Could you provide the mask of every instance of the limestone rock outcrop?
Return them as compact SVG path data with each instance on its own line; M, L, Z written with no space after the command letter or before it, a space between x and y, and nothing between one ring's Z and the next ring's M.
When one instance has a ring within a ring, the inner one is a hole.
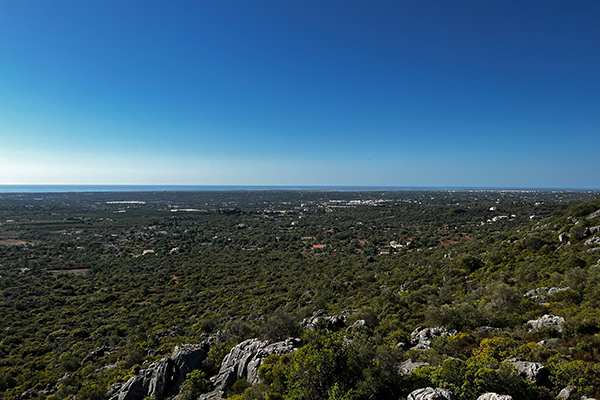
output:
M506 395L500 395L496 393L490 392L479 396L477 400L513 400L512 396Z
M600 209L590 214L587 218L587 219L591 219L600 217Z
M594 235L595 234L600 233L600 225L598 226L591 227L589 228L590 234Z
M430 364L426 362L415 362L411 360L413 359L408 359L400 364L398 367L398 371L402 374L409 374L421 367L429 366Z
M320 309L315 312L310 318L305 318L300 325L303 329L316 330L322 325L325 329L332 330L337 330L342 328L345 326L347 318L346 315L335 315L327 316L325 310Z
M550 327L555 329L559 332L562 332L562 324L566 321L563 317L552 315L547 314L535 320L529 320L527 323L527 329L529 330L538 329L544 327Z
M444 327L424 328L426 327L417 327L411 334L411 342L410 340L411 349L416 350L426 350L430 349L431 344L431 340L437 338L444 336L453 336L457 334L457 330L448 330Z
M506 362L512 363L517 371L523 376L531 382L539 386L546 386L550 384L549 378L550 374L549 370L540 363L526 361L519 357L506 360Z
M457 400L453 393L447 389L427 387L427 388L418 389L412 392L408 395L407 400Z
M560 391L557 397L557 399L561 400L565 400L570 398L571 393L575 390L575 387L571 386L567 386Z
M156 400L162 400L167 397L177 394L180 386L186 378L187 373L200 368L204 360L207 356L209 348L208 341L198 345L185 345L176 347L171 357L166 357L153 363L146 369L140 371L138 375L132 377L119 388L111 391L111 400L142 400L146 397L152 397Z
M529 300L534 301L540 303L544 303L548 297L550 297L556 294L570 289L570 287L561 288L555 287L539 287L539 288L528 290L523 296Z
M239 379L246 378L249 384L255 384L259 382L258 369L265 358L271 354L282 355L296 351L301 345L301 339L293 338L289 338L284 341L272 343L269 341L261 341L257 339L249 339L237 345L224 357L218 374L210 379L215 389L208 393L201 395L197 400L220 399L224 397L226 391Z

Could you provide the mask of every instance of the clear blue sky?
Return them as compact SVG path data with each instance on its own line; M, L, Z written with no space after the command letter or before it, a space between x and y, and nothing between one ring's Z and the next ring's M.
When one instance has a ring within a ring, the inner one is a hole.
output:
M350 1L107 0L65 1L1 0L0 5L0 184L361 185L600 188L600 1Z

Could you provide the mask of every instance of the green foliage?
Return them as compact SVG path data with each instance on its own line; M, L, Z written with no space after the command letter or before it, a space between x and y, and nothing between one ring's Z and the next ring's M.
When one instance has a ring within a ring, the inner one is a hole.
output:
M218 337L201 369L190 374L181 389L181 395L189 400L210 389L209 378L217 373L223 358L234 345L252 336L273 341L303 335L304 346L293 355L269 356L259 369L261 383L251 387L243 380L236 383L231 396L242 399L336 399L403 398L413 389L433 385L451 388L461 399L474 399L485 390L509 394L518 399L541 399L569 384L577 386L576 395L598 396L600 355L600 268L597 255L582 242L586 227L600 224L585 217L600 208L600 200L568 206L591 196L586 193L527 193L465 192L303 193L239 193L180 194L176 202L164 203L164 194L148 194L147 204L130 205L123 214L100 193L68 202L0 199L1 220L25 221L0 225L0 244L13 239L26 244L0 246L0 398L12 399L29 389L39 390L59 384L49 400L72 398L105 400L107 387L124 381L183 343L197 343L211 335ZM329 314L347 313L348 325L363 319L366 325L352 330L301 332L299 323L322 307ZM532 387L504 360L516 356L542 363L552 370L552 387L547 390ZM409 340L412 330L418 325L441 326L461 331L457 336L434 339L431 351L407 351L395 345ZM566 317L562 334L549 327L526 333L523 324L548 313ZM522 297L531 288L571 287L537 302ZM403 377L397 364L411 357L431 364ZM328 200L346 200L381 198L375 205L343 205ZM111 351L82 363L83 358L101 346ZM509 218L488 222L492 205ZM402 250L390 246L390 241L412 244ZM571 244L557 241L560 233L569 233ZM505 330L479 332L481 325ZM326 244L324 251L313 250L313 244ZM178 207L202 212L171 212ZM545 217L529 221L530 214Z
M210 391L211 387L210 381L206 378L206 374L200 370L195 370L186 375L186 379L183 383L180 388L180 395L179 397L183 400L192 400L197 398L201 394Z

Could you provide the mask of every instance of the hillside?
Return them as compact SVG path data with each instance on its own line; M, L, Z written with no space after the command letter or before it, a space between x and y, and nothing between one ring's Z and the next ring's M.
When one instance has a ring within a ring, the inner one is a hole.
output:
M237 345L254 338L276 344L290 337L302 339L273 355L261 358L257 378L242 377L223 386L226 396L241 399L405 399L414 390L427 387L449 388L459 400L472 400L489 391L519 399L555 399L561 390L572 385L571 399L600 396L600 201L596 193L482 192L289 193L205 193L170 199L167 194L53 195L41 200L24 195L0 198L0 390L3 398L106 400L121 393L119 400L143 400L148 391L125 398L122 389L132 377L146 375L166 358L177 360L175 352L195 351L205 355L189 373L179 372L176 390L162 395L190 400L213 390L223 359ZM545 367L534 379L518 372L525 367L534 368Z

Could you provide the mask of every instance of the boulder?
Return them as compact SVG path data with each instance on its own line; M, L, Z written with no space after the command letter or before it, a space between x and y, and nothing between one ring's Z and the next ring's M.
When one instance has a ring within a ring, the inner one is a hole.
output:
M557 398L560 400L564 400L569 399L571 394L575 389L575 387L571 386L567 386L560 391Z
M587 219L591 219L600 217L600 209L590 214L587 218Z
M360 320L355 321L351 326L347 328L347 331L351 331L351 332L360 328L361 327L366 326L366 322L364 319L360 319Z
M421 367L429 366L430 364L426 362L415 362L411 360L413 359L408 359L400 364L398 367L398 371L402 374L406 375L411 373Z
M555 329L559 332L562 332L562 325L566 320L562 317L547 314L535 320L529 320L526 325L528 330L538 329L544 327L550 327Z
M588 239L583 243L586 245L595 245L600 244L600 237L592 237Z
M332 330L336 330L344 327L347 319L346 315L338 315L326 316L325 310L320 309L315 312L310 318L305 318L300 325L303 329L316 330L321 326L320 322L324 320L323 326L325 329Z
M498 332L503 330L500 328L493 327L487 326L482 326L478 328L477 332L480 333L485 333L483 334Z
M411 350L426 350L430 349L431 344L431 340L444 336L453 336L457 334L457 331L453 330L448 330L444 327L437 327L431 328L417 327L411 334L411 339L410 344L412 345Z
M570 287L561 288L553 287L549 289L547 294L548 296L552 296L555 294L568 290L570 290Z
M427 388L418 389L412 392L408 395L407 400L457 400L453 393L447 389L427 387Z
M479 396L477 400L513 400L512 396L506 395L501 395L491 392L489 392Z
M146 369L140 371L138 375L132 377L120 387L111 387L108 394L111 400L142 400L146 397L151 397L157 400L162 400L177 394L182 383L185 381L187 373L200 368L202 363L208 354L209 346L208 342L204 342L199 345L185 345L176 347L171 357L166 357L153 363Z
M541 287L530 290L524 294L524 297L532 301L540 303L544 303L546 300L546 298L560 292L571 289L569 287L563 288L553 287L547 288L549 287Z
M519 357L506 360L506 362L512 363L517 371L523 376L531 382L539 386L548 386L550 383L549 379L550 373L548 369L539 363L526 361Z
M242 378L246 378L249 384L255 384L259 382L258 369L265 358L272 354L282 355L296 351L301 345L301 339L293 338L289 338L284 341L273 343L269 341L261 341L257 339L249 339L237 345L224 357L218 374L210 379L216 389L208 393L201 395L197 400L221 399L225 396L225 392L238 380Z

